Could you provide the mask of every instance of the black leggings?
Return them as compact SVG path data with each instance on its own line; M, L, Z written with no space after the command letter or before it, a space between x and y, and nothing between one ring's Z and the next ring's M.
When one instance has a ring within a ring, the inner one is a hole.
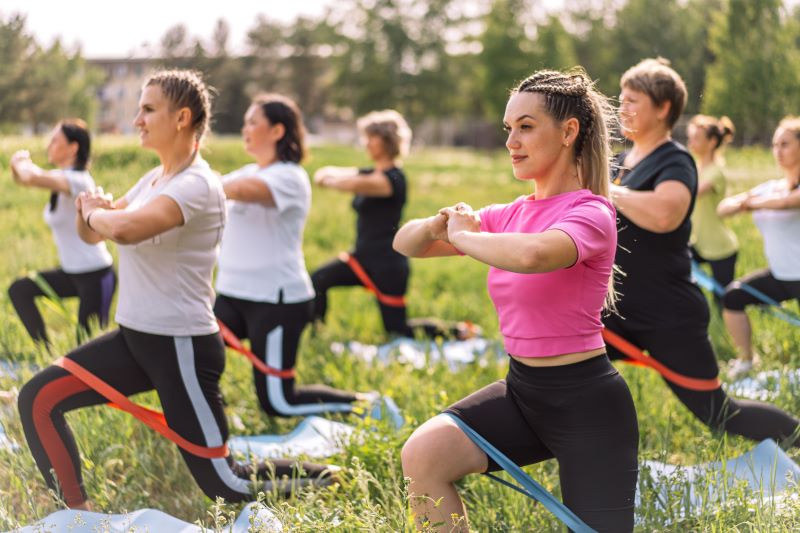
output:
M108 323L109 311L116 284L116 276L111 266L95 271L78 274L69 274L60 269L41 272L39 274L60 298L78 296L80 301L78 315L79 326L88 333L90 320L95 317L102 328ZM9 297L16 311L29 334L35 341L48 342L45 325L35 303L35 298L46 295L31 278L21 278L14 281L8 290Z
M221 446L228 439L228 430L218 383L225 364L224 348L219 334L189 337L173 337L149 334L121 328L84 344L66 356L127 396L155 389L158 393L168 425L184 438L196 444L211 447ZM61 495L71 508L88 500L82 478L78 447L64 417L65 413L79 408L107 403L106 399L60 367L50 366L34 376L19 392L19 409L26 438L37 465L51 488ZM181 449L181 453L192 475L205 494L211 498L222 497L230 501L245 501L254 491L249 478L254 474L260 479L279 479L284 475L290 476L298 486L314 482L324 473L324 466L302 463L305 474L299 472L300 463L284 460L248 465L236 463L230 458L202 459ZM272 480L254 489L273 490ZM283 483L278 490L289 490Z
M743 311L747 305L765 305L763 302L741 288L741 283L746 283L766 295L779 302L794 299L800 300L800 281L784 281L776 279L769 269L764 269L748 274L730 285L723 296L723 307L728 310L737 311Z
M299 341L303 330L310 320L312 301L291 304L281 303L276 304L239 299L219 294L213 312L237 337L249 339L253 353L269 366L285 370L295 368ZM357 399L353 393L321 385L295 386L295 378L283 379L273 376L266 376L254 367L253 372L255 388L260 404L267 414L278 416L301 416L331 412L352 412L352 403Z
M696 391L683 388L665 379L666 383L682 403L702 422L715 431L724 431L758 441L768 438L781 442L793 441L793 445L800 445L796 439L800 421L773 405L749 400L730 398L721 387L712 391ZM672 330L628 331L624 326L624 321L616 315L603 319L607 328L643 350L670 369L686 376L703 379L714 379L718 374L716 355L707 332L707 324ZM609 356L613 359L624 359L625 355L608 345Z
M456 339L472 335L463 324L453 323L434 318L418 318L407 320L406 306L389 306L378 301L384 327L388 334L409 337L419 336L432 339L439 337ZM327 291L331 288L341 286L364 286L348 265L340 260L336 259L325 264L313 273L311 277L316 295L314 302L313 320L324 321L327 310ZM395 264L375 264L363 261L361 265L382 293L394 296L404 296L407 289L409 274L409 268L407 262L399 262Z
M554 367L530 367L511 359L507 378L491 384L450 406L446 411L459 417L518 465L528 465L552 458L558 460L561 490L564 503L591 527L598 531L620 532L633 530L635 493L638 471L638 425L633 401L627 385L604 354L579 363ZM499 470L498 465L490 459L488 471Z
M712 276L721 287L726 287L733 281L735 274L735 268L738 252L734 252L731 256L722 259L714 260L710 260L706 259L699 254L693 246L690 250L693 259L699 264L708 263L712 272ZM718 309L722 309L722 297L714 292L713 297Z
M327 310L327 292L330 288L342 286L364 286L348 265L337 258L318 268L311 276L315 292L314 319L324 321ZM409 267L405 261L380 265L366 262L359 258L364 269L382 293L395 296L404 296L407 289L409 274ZM387 333L404 336L414 336L406 320L406 307L389 306L378 301L384 327Z

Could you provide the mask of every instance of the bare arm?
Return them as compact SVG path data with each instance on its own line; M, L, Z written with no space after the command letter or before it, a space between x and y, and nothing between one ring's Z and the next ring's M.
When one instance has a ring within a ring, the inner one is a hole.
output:
M687 186L677 180L669 180L661 183L652 191L636 191L617 185L610 185L610 195L617 209L638 226L646 230L658 233L669 233L678 228L687 215L691 202L691 192Z
M729 217L747 210L745 203L751 194L749 191L723 199L717 207L717 214L721 217Z
M577 247L571 237L561 230L550 230L537 234L517 233L492 233L480 232L479 222L476 227L474 214L447 208L449 241L460 251L486 264L503 270L520 273L540 273L549 272L574 265L578 257Z
M84 222L88 230L102 238L111 240L120 244L135 244L165 232L184 223L182 212L175 200L165 195L160 195L140 208L130 211L118 207L110 209L102 207L88 206L84 205L82 212Z
M427 258L458 255L458 250L447 241L447 217L441 213L431 217L423 219L417 219L407 222L396 234L393 243L394 249L400 253L409 257Z
M62 171L56 170L48 171L40 168L32 162L27 151L18 151L12 156L10 161L12 172L12 176L17 183L21 185L47 189L52 191L70 194L71 192L68 180Z
M745 201L745 208L749 210L764 209L784 210L789 209L795 209L800 208L800 189L795 189L785 196L774 195L752 196L748 197Z
M265 182L257 178L251 177L245 177L226 182L223 186L225 194L228 199L245 202L258 203L271 207L277 206L270 188Z
M372 197L390 197L393 192L391 182L383 171L376 170L368 174L359 174L355 167L323 167L314 174L314 182L320 186Z

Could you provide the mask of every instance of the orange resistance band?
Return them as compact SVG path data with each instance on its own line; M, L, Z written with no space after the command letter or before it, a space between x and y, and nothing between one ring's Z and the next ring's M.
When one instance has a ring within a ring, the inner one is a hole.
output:
M637 365L649 367L657 371L667 380L679 386L689 390L700 391L712 391L721 387L721 383L718 377L707 379L689 377L678 373L670 369L652 357L644 354L641 350L615 333L607 329L603 329L602 334L605 341L630 358L633 361L626 361Z
M296 375L294 368L283 370L268 366L257 356L245 347L235 334L221 321L217 318L217 322L220 328L220 332L225 342L229 347L248 358L253 366L262 373L266 375L278 377L282 379L294 378Z
M362 284L364 285L366 289L373 293L382 304L392 307L406 307L405 296L393 296L382 293L363 268L356 258L346 252L339 253L339 259L348 265Z
M192 443L182 437L168 426L164 414L145 407L132 402L124 395L74 361L63 357L53 362L53 366L59 366L89 387L110 401L108 405L128 413L184 450L193 455L207 459L228 457L229 451L226 444L218 447L207 447Z

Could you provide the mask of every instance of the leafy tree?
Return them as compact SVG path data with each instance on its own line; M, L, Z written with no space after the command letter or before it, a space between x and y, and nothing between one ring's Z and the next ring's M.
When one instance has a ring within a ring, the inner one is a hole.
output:
M725 9L714 16L710 32L710 47L715 59L707 68L705 97L703 101L703 111L716 115L727 114L736 124L739 139L748 142L756 140L767 141L780 117L798 108L798 55L795 24L786 19L780 0L731 0L726 2Z

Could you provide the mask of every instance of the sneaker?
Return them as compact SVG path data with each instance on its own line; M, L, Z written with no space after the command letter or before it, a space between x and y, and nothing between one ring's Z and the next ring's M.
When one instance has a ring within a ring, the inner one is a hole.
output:
M737 359L730 360L727 371L727 376L730 381L735 381L749 373L753 367L753 360Z

